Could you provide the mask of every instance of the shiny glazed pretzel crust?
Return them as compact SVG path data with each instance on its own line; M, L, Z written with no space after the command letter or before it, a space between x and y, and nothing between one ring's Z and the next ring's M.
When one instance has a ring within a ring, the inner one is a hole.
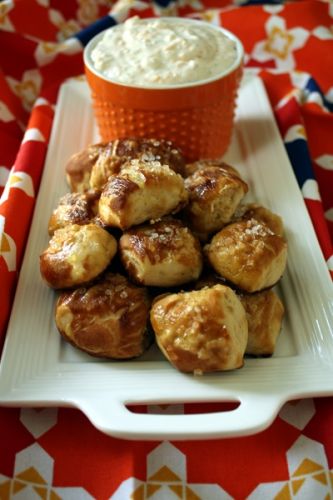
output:
M105 230L94 224L81 225L71 224L55 231L46 250L40 255L40 268L41 274L48 285L56 289L69 288L81 285L90 281L102 273L106 268L116 253L117 249L117 243L114 237Z
M248 337L248 327L244 309L236 295L230 288L222 285L216 285L210 288L168 295L159 299L157 298L152 307L150 317L159 347L172 364L181 371L188 372L201 373L239 368L243 365L243 359Z
M129 275L135 282L149 286L168 287L180 285L196 280L201 274L203 262L200 244L187 227L177 220L169 218L154 223L136 227L124 232L120 239L119 244L120 257Z
M75 290L62 293L57 301L55 319L59 331L64 338L77 347L95 356L101 356L116 359L128 359L141 355L149 344L149 337L147 331L147 320L150 302L146 290L133 285L124 277L118 274L107 273L102 279L87 287L81 287Z
M124 230L149 220L153 220L178 211L186 204L188 197L183 178L177 174L167 165L163 165L157 161L148 162L140 160L131 160L123 166L118 175L111 175L102 192L99 203L99 214L103 222L107 225L117 227Z

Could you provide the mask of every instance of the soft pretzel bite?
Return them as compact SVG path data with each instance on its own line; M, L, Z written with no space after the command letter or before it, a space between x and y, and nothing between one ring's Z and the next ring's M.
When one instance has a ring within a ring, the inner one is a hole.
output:
M71 224L55 231L46 250L40 255L40 269L42 277L50 287L57 289L74 287L88 282L95 278L104 271L109 264L116 253L117 249L117 243L115 238L100 226L93 224L81 225Z
M205 245L204 251L210 263L217 273L241 289L251 293L273 286L281 277L285 269L287 256L287 243L282 237L275 234L265 225L253 219L233 223L225 227L214 236L209 244Z
M248 329L245 311L241 303L234 292L228 287L221 285L217 285L210 288L204 288L200 290L167 295L155 300L151 309L150 318L157 342L161 350L169 361L180 371L198 374L209 372L235 369L243 366L243 359L248 337Z
M234 175L241 178L241 176L237 169L222 160L218 159L201 159L194 162L185 164L183 171L183 176L186 178L192 175L197 171L207 167L215 167L219 168L223 170L227 173Z
M112 175L105 186L99 201L99 216L106 225L119 228L123 230L146 221L158 219L165 215L176 212L182 208L187 201L188 196L184 186L184 179L167 166L157 161L151 161L131 160L124 165L118 175Z
M189 202L185 209L185 215L191 228L196 233L203 239L208 235L219 230L230 221L238 205L248 190L247 184L237 175L217 166L207 166L197 170L190 176L185 179L185 186L189 194Z
M128 139L119 139L116 143L114 151L115 155L129 159L140 159L144 161L158 161L162 164L166 164L177 173L182 174L185 163L185 161L180 150L170 141L161 139L151 138L130 138Z
M233 221L254 219L263 224L269 227L272 232L280 236L284 236L284 230L282 218L267 208L255 203L240 205L237 209L233 217Z
M65 292L60 295L56 305L55 318L58 330L65 339L76 347L92 355L116 359L127 359L140 356L149 345L150 341L147 329L150 302L146 289L133 285L124 277L118 274L107 273L103 278L88 286Z
M69 224L87 224L92 222L98 211L98 204L99 194L96 192L89 191L82 193L68 193L61 198L57 207L52 213L50 219L49 218L48 231L50 236L54 235L54 231Z
M67 181L72 192L84 192L90 189L90 178L92 169L94 164L105 147L106 147L107 143L90 144L88 147L81 151L72 155L69 159L65 167L66 177Z
M130 277L135 281L145 285L161 287L170 287L184 284L198 278L202 269L202 256L200 244L187 227L179 221L168 218L149 225L138 226L127 231L122 235L119 241L119 249L122 262Z
M95 190L102 191L106 183L111 175L118 174L122 166L127 160L126 158L119 157L112 154L111 153L114 143L111 142L109 146L102 151L98 157L92 169L89 183L91 188Z
M182 174L185 163L181 153L171 142L159 139L149 138L118 139L112 142L102 151L92 169L90 181L90 184L93 189L102 190L111 174L118 174L123 164L132 159L138 159L142 161L158 161L162 164L167 165L177 173Z
M239 298L246 312L248 324L248 341L246 349L246 354L256 356L271 356L274 352L276 344L281 328L284 311L284 307L279 297L272 289L252 294L238 294Z
M281 328L284 314L284 306L278 295L271 289L267 289L262 291L254 293L247 293L236 290L235 292L240 300L245 310L248 323L248 340L245 354L253 356L269 356L273 355ZM218 284L225 284L220 276L212 273L209 273L198 280L195 284L195 289L201 289L205 287L212 287Z
M278 295L271 289L267 289L260 292L252 293L248 293L236 291L237 296L240 300L245 310L248 323L248 340L245 354L253 356L269 356L273 355L281 328L284 314L284 307ZM208 274L199 279L195 284L195 289L201 289L205 287L212 287L218 284L223 284L223 278L215 274Z

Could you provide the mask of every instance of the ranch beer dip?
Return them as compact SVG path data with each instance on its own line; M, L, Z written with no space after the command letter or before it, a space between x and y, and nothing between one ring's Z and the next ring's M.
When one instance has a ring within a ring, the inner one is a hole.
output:
M108 79L125 84L152 87L168 86L191 83L212 78L224 72L235 63L237 56L237 50L236 43L222 32L208 24L189 22L179 19L175 22L166 18L144 20L134 17L122 24L105 31L104 35L91 52L91 60L95 70Z

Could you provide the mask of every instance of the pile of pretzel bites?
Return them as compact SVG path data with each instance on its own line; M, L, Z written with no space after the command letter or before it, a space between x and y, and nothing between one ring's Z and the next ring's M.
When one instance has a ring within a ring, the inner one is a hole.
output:
M115 359L130 359L140 356L155 341L166 358L179 370L196 374L234 369L243 366L245 356L272 356L285 314L283 304L272 288L280 280L286 266L287 250L281 218L265 207L255 204L246 204L244 199L249 187L234 167L218 160L203 160L187 163L178 149L171 142L154 139L122 139L106 143L94 144L72 156L65 167L70 192L61 198L49 221L50 243L40 257L40 270L44 281L58 292L55 314L56 325L61 335L74 346L92 355Z

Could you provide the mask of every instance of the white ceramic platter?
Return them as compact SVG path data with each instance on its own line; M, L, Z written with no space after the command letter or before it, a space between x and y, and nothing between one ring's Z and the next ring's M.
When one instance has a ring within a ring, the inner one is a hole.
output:
M47 226L49 217L60 196L68 191L63 168L68 157L98 139L88 89L84 82L76 80L65 83L61 89L43 176L7 335L0 368L0 404L11 406L68 406L80 408L98 429L110 435L131 439L202 439L253 434L269 426L286 400L304 397L333 395L333 291L331 281L312 226L277 128L262 82L255 76L247 75L241 87L234 138L226 159L238 168L249 184L252 198L283 216L289 247L288 267L278 289L286 308L286 315L276 351L272 358L246 360L243 368L236 371L206 375L199 377L180 373L171 366L154 347L138 360L122 362L99 360L80 352L62 340L54 324L55 293L46 287L39 276L39 255L48 243ZM133 413L126 408L127 404L155 404L232 401L241 403L236 409L227 412L177 415Z

